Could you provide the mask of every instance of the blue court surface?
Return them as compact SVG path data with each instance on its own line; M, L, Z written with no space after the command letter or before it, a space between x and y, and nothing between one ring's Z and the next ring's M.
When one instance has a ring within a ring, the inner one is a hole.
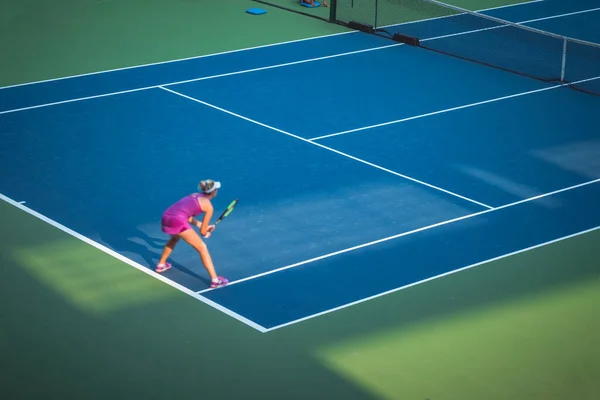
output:
M177 61L2 88L0 92L0 116L2 172L0 188L3 198L261 331L269 331L402 288L600 227L600 97L573 90L559 83L537 80L360 32L354 32ZM161 214L170 204L194 190L201 179L217 179L224 185L214 203L217 215L236 197L240 204L207 241L218 273L233 281L229 286L213 290L198 255L182 241L172 255L174 268L160 277L152 272L167 239L160 229ZM600 43L600 1L539 1L485 11L494 16L582 40ZM451 17L410 24L428 35L451 35L459 26ZM600 63L580 67L590 72L599 67ZM600 73L587 80L600 83Z

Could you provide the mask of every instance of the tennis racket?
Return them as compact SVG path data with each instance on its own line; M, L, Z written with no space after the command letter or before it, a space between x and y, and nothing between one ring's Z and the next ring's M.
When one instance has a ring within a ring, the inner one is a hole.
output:
M232 201L221 215L216 221L215 224L216 225L231 213L237 204L238 203L238 199L234 199L236 200Z

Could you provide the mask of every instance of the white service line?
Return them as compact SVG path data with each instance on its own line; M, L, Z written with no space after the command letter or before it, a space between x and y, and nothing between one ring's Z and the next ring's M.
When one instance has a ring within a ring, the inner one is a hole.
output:
M393 43L395 44L386 45L348 52L335 54L326 56L273 65L244 70L235 71L231 72L197 78L138 88L84 97L65 100L8 110L0 111L0 115L57 105L110 96L117 95L162 87L177 85L205 80L220 78L228 76L243 74L300 64L324 60L327 59L380 50L404 45L401 43Z
M76 238L101 251L141 271L194 298L218 310L243 323L261 332L266 332L265 328L213 301L204 297L197 293L159 274L154 271L139 264L87 237L82 235L47 217L0 193L0 199L36 218L54 227L71 236Z
M600 182L600 178L589 181L525 199L494 208L489 210L485 210L448 220L398 234L390 236L334 252L275 269L230 282L228 286L233 285L258 278L275 273L328 258L359 249L367 247L417 233L471 218L529 202L560 193ZM209 288L196 292L200 294L214 290L216 289Z
M492 207L488 205L447 190L419 180L372 163L337 150L290 133L254 120L249 118L203 101L164 87L159 87L162 89L187 99L204 105L228 114L266 128L286 135L302 141L327 150L362 163L378 169L403 178L428 187L462 199L467 201L492 210Z
M387 45L374 47L342 53L301 60L285 63L267 66L244 70L225 73L181 81L165 84L155 86L157 87L163 86L161 87L171 86L194 82L217 78L248 73L295 65L324 60L351 55L363 53L396 47L404 45L403 43L396 43Z
M346 134L385 126L422 118L440 114L481 105L519 97L551 90L595 80L600 79L600 77L595 77L593 78L587 79L571 83L565 83L534 90L523 92L501 97L464 105L419 115L367 126L344 131L320 136L309 139L309 140L314 141Z

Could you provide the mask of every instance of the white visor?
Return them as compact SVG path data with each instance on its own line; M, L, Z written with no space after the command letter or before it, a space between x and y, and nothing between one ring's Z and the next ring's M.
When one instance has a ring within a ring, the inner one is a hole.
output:
M214 181L214 183L213 187L205 191L202 192L205 193L211 193L216 190L221 188L221 183L217 181Z

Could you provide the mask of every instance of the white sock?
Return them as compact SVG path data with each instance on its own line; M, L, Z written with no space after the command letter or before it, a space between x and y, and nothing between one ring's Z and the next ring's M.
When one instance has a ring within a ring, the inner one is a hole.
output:
M212 278L212 282L217 283L219 282L219 278L218 277L213 279Z

